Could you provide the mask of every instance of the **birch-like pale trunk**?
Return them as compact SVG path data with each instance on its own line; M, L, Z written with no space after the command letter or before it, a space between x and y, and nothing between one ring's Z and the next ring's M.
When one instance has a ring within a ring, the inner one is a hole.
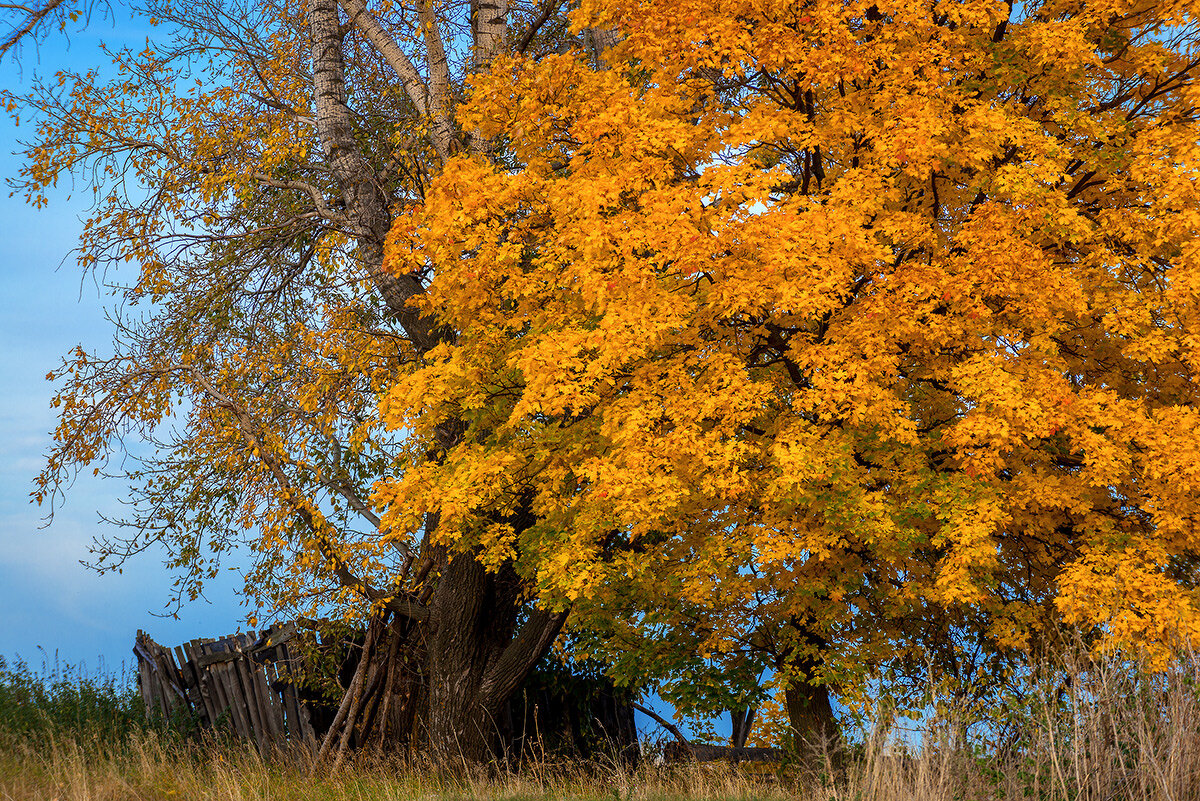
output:
M336 0L309 0L309 22L314 84L314 108L318 136L328 165L343 196L346 216L351 220L356 238L355 258L415 347L423 352L437 343L433 326L407 304L410 299L424 290L416 276L388 274L383 268L384 242L392 221L389 204L377 174L360 150L354 135L353 119L347 104L342 43Z
M453 125L450 116L448 65L435 20L427 3L420 3L418 7L428 55L427 66L432 77L429 85L422 79L417 69L392 36L367 8L364 0L339 0L350 20L398 75L407 95L420 115L429 121L429 140L443 163L458 149Z

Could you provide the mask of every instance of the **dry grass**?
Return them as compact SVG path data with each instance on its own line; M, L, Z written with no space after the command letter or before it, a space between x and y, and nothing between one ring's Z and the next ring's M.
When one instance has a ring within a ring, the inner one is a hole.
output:
M697 799L802 799L814 801L966 801L1034 799L1041 801L1193 801L1200 798L1200 661L1183 658L1166 671L1151 675L1126 662L1080 658L1047 672L1054 679L1033 683L1007 700L1006 713L966 738L963 727L931 720L920 738L905 737L909 749L897 748L896 736L876 726L874 737L843 752L771 771L720 765L655 766L648 760L635 771L612 764L535 762L516 774L487 773L446 778L412 761L363 754L337 773L320 771L312 778L304 754L266 758L239 743L189 741L150 726L130 727L129 722L91 721L70 703L66 724L43 713L40 726L0 693L0 799L72 799L208 799L226 801L472 799ZM103 714L133 715L138 710L108 703Z
M264 759L252 749L227 745L207 747L177 742L148 731L115 750L95 743L56 741L46 749L11 744L0 753L0 799L94 801L124 799L202 799L214 801L309 801L409 801L413 799L638 799L698 799L781 799L794 797L783 784L746 776L729 767L690 766L680 769L650 768L629 772L593 765L541 765L517 774L490 775L482 771L475 775L444 777L399 760L363 757L333 773L321 772L310 778L309 765L303 757Z

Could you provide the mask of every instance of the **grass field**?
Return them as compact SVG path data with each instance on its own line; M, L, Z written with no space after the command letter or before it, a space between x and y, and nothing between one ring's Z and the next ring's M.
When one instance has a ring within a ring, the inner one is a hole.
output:
M1027 724L1015 734L948 745L944 733L956 727L932 726L906 749L897 748L895 736L877 728L874 736L806 764L759 771L722 764L664 766L647 759L634 771L612 763L532 761L516 772L483 769L450 777L425 768L418 759L362 753L339 771L312 770L306 754L261 755L237 741L182 737L145 718L139 700L120 677L82 677L59 671L32 672L23 666L0 663L0 799L68 800L123 799L299 800L470 799L811 799L817 801L970 801L976 799L1183 801L1200 800L1200 664L1183 659L1165 673L1149 675L1123 662L1091 662L1076 671L1068 688L1061 683L1022 710Z

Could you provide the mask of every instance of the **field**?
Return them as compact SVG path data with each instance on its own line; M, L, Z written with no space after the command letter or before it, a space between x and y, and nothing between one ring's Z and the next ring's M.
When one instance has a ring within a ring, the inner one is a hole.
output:
M139 701L120 676L87 677L55 669L38 672L0 661L0 799L71 799L208 799L212 801L472 799L810 799L814 801L965 801L976 799L1109 799L1113 801L1186 801L1200 797L1200 665L1192 658L1154 675L1117 660L1089 662L1049 690L1024 696L1024 727L986 726L991 735L965 734L962 727L927 721L924 730L899 737L881 727L807 763L757 770L718 764L655 765L653 744L641 766L630 770L606 761L583 763L542 758L529 760L518 772L482 769L451 774L430 770L419 758L363 754L335 773L311 770L305 754L263 756L235 740L182 736L145 717ZM957 731L958 745L946 739Z

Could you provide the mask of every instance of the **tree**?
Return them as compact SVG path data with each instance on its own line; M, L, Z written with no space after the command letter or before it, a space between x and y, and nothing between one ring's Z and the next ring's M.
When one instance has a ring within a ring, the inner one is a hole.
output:
M582 1L573 25L622 32L602 71L577 54L499 57L473 82L462 125L504 146L504 159L451 158L418 207L394 223L386 256L391 273L432 269L431 285L413 304L457 333L392 387L381 407L385 424L429 444L453 420L463 432L437 461L411 457L400 474L375 489L386 529L412 532L435 514L440 537L477 549L496 565L520 553L541 596L562 599L623 657L617 667L681 679L715 663L775 669L796 735L807 739L828 731L830 686L852 699L873 669L927 664L967 693L983 672L1009 664L1059 622L1091 628L1102 641L1164 652L1178 636L1194 642L1197 631L1197 498L1200 231L1197 6L1188 3L1054 2L621 2ZM508 522L527 507L531 525Z
M165 546L181 599L195 598L229 549L243 546L254 556L246 593L273 613L320 613L375 620L365 651L409 658L428 687L412 739L427 742L440 758L483 759L498 710L561 631L568 605L541 600L514 557L481 564L473 551L440 537L438 515L426 516L412 532L384 528L369 499L373 483L409 461L438 460L463 434L462 422L445 419L433 436L419 442L378 426L377 395L456 334L411 306L432 275L425 269L394 273L383 269L383 243L396 215L420 204L429 181L456 152L487 160L494 149L488 138L454 118L464 74L480 72L502 50L535 55L571 43L554 2L536 6L491 2L368 8L362 0L312 0L302 7L270 2L181 4L165 0L141 9L165 33L141 52L113 52L115 75L59 73L22 98L5 91L4 101L38 123L17 188L35 205L46 204L46 189L68 174L85 179L96 195L77 253L81 265L106 277L115 297L113 353L75 351L55 373L60 424L34 499L55 506L80 468L104 469L114 452L132 459L129 535L98 542L96 564L106 570L147 547ZM337 727L326 744L345 744L375 674L365 657ZM502 523L519 529L529 524L529 510L515 507ZM120 283L126 261L137 266L134 280ZM149 441L150 448L125 449L126 441Z

